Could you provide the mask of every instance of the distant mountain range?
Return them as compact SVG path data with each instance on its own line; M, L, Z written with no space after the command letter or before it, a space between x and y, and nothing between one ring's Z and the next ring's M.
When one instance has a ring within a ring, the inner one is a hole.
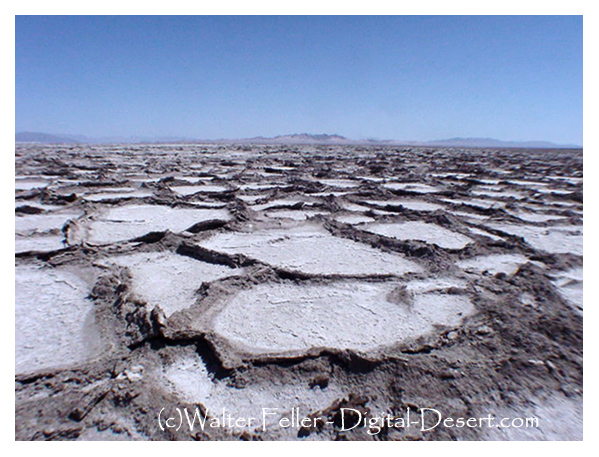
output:
M438 146L451 147L455 146L466 147L478 147L501 148L537 148L541 149L548 148L569 148L578 149L583 146L570 144L557 144L545 141L506 141L489 138L458 138L449 139L424 142L422 145L431 146Z
M359 141L351 140L338 134L314 134L303 133L299 134L293 134L281 135L273 137L256 137L239 140L226 140L224 141L255 143L280 144L350 144L359 143Z
M53 134L34 132L20 132L15 134L15 141L19 143L64 144L97 144L120 143L213 143L236 144L318 144L341 145L397 145L431 147L459 147L482 148L501 148L580 149L581 145L567 144L557 144L545 141L506 141L489 138L454 138L441 140L427 141L378 140L374 139L360 140L353 140L337 134L310 134L306 133L281 135L273 137L258 137L238 139L226 139L210 140L179 137L158 137L154 138L142 137L116 137L92 138L81 135Z

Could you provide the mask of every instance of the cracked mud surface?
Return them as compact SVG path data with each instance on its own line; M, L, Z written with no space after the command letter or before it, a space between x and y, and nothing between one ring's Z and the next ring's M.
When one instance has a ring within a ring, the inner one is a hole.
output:
M16 303L16 438L20 440L68 439L73 440L437 440L582 439L582 151L565 151L279 146L161 145L73 146L20 145L16 151L15 203ZM344 431L338 420L343 407L374 416L402 416L407 409L435 408L446 417L539 417L539 428L385 428L373 435L364 426ZM196 408L215 418L224 408L234 417L262 417L262 408L278 408L262 425L187 429L161 428L157 418L161 409ZM280 419L296 415L331 419L313 427L282 427Z

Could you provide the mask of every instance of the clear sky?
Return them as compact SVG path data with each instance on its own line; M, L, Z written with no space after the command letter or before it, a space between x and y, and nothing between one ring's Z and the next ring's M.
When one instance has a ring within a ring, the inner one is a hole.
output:
M355 139L433 140L455 137L489 137L506 140L541 140L582 145L583 63L582 16L214 16L16 16L16 130L103 136L181 136L206 139L270 136L289 133L336 133Z

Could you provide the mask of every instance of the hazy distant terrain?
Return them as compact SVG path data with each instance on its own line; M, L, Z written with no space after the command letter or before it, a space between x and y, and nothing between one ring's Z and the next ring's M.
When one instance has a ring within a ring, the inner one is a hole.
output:
M177 142L190 143L219 143L242 144L320 144L343 145L402 145L448 147L472 147L509 148L529 148L550 149L559 148L578 149L582 146L570 144L557 144L545 141L505 141L489 138L454 138L442 140L426 141L386 140L377 140L373 139L363 140L351 139L335 134L310 134L306 133L283 135L272 137L260 137L237 139L191 139L187 137L116 137L92 138L81 135L57 135L35 132L20 132L15 135L16 142L30 143L63 144L84 143L91 144L114 143L173 143Z

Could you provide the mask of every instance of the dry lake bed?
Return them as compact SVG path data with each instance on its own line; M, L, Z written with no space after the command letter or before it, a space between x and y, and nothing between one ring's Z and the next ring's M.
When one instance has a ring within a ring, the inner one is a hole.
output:
M435 149L394 147L214 145L20 145L16 147L15 206L15 374L16 440L582 440L583 199L582 150ZM458 426L445 420L489 417L511 419L502 426ZM399 424L409 410L418 419L428 410L427 425ZM210 422L188 426L195 413ZM528 418L539 419L535 427L516 426ZM378 428L373 426L375 418L395 418Z

